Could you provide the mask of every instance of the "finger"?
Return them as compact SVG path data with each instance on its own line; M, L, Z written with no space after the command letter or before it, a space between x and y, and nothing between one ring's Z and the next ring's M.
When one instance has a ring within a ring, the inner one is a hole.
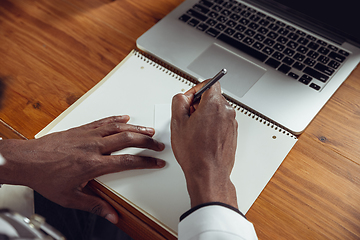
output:
M127 115L121 115L119 116L114 116L101 119L79 127L77 128L81 128L85 130L94 129L98 128L105 125L113 123L126 123L129 121L130 117Z
M141 156L126 154L120 155L111 155L102 157L101 166L96 168L96 173L93 173L95 177L110 173L120 172L123 171L137 169L156 169L163 168L167 163L163 160L151 157Z
M171 124L185 121L189 118L190 114L190 110L192 99L192 97L190 97L185 94L178 94L174 96L172 102L172 113Z
M131 147L150 149L156 151L161 151L165 148L164 144L154 139L150 136L135 132L126 131L111 135L110 135L101 139L100 141L101 145L100 149L101 153L106 154L126 148Z
M118 214L114 208L109 204L94 194L91 190L87 187L83 189L84 192L79 191L76 198L76 203L82 203L80 204L73 205L70 207L85 211L87 211L100 216L106 219L112 223L117 225L118 219L119 219Z
M131 132L143 134L150 136L152 136L155 134L155 130L153 128L149 127L140 126L122 123L116 122L112 122L114 123L107 124L96 129L94 130L102 137L104 137L118 133L125 132Z
M194 87L190 89L186 92L185 91L185 95L189 94L193 94L192 95L199 91L210 79L209 79L207 80L206 80L194 86Z

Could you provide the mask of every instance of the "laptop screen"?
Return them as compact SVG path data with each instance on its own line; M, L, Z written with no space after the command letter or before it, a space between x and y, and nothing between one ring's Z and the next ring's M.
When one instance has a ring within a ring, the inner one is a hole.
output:
M280 9L283 13L287 13L303 20L312 25L316 22L321 29L331 30L331 32L336 32L339 37L344 38L348 41L354 43L358 43L355 45L360 45L360 32L357 25L360 23L359 4L357 0L344 0L335 2L326 0L284 0L251 0L255 2L259 1L262 5L266 5L273 8Z

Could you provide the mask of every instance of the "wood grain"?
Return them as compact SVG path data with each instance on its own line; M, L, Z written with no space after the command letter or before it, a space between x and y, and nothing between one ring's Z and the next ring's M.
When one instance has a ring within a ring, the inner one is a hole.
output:
M137 38L182 2L182 0L113 0L64 0L54 1L36 0L32 1L2 0L0 6L0 93L1 97L0 120L0 134L5 138L31 138L99 81L127 55L135 47ZM360 239L360 233L360 103L360 67L358 66L299 138L298 142L247 214L247 218L254 223L259 239ZM171 237L100 186L95 184L97 192L114 205L121 215L120 227L136 239L166 239Z

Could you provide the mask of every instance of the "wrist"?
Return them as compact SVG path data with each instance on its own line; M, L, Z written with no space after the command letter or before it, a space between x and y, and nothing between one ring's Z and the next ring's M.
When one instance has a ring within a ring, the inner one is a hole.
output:
M191 208L201 204L212 202L221 202L227 204L236 208L238 208L237 203L236 190L233 184L229 178L225 178L220 176L218 177L214 177L210 178L206 177L198 177L200 176L194 177L194 174L191 178L187 178L187 186L191 201Z

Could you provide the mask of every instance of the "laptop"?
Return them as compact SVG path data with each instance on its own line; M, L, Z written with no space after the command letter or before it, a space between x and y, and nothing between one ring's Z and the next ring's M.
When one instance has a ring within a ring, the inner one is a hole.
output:
M277 0L250 0L246 1L228 0L186 0L140 37L137 41L137 47L162 61L200 81L210 78L223 68L228 69L228 74L220 80L224 94L232 100L297 135L301 134L316 115L359 63L360 59L360 32L357 25L360 21L356 0L344 0L336 3L323 0L305 0L299 1Z

